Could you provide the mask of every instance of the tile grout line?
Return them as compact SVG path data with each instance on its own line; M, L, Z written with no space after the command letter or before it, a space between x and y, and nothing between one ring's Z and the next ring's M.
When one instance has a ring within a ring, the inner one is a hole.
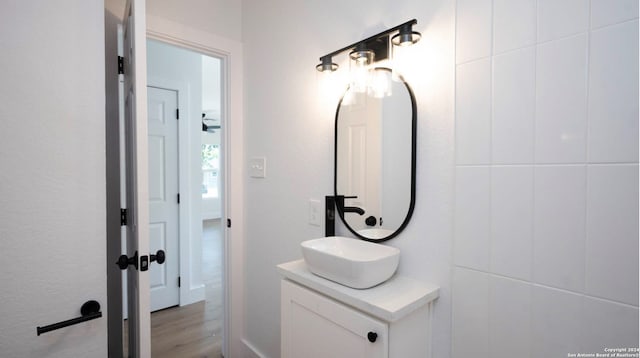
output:
M563 288L551 286L540 283L533 282L522 279L495 273L471 267L460 265L455 265L458 269L462 269L472 271L490 276L501 279L509 280L523 284L547 289L561 292L581 297L587 299L593 299L629 308L640 310L640 306L636 306L632 304L603 297L584 293Z
M521 167L525 166L536 167L546 167L569 166L586 166L584 165L593 166L637 166L640 162L633 162L577 162L555 163L542 162L538 163L505 163L483 164L456 164L457 167Z
M588 263L588 234L589 194L589 160L591 156L589 148L590 132L590 115L589 111L590 89L590 70L591 40L592 6L592 2L589 1L587 32L586 36L585 87L585 107L585 144L584 191L584 217L583 256L584 260L583 265L582 292L580 312L585 312L586 304ZM584 317L581 313L579 318L580 330L580 349L583 350L585 349L582 337L584 336Z
M534 23L533 74L533 97L532 142L532 150L530 159L532 163L536 163L536 144L537 140L536 129L537 116L538 64L538 14L539 0L534 1L534 15L535 19ZM531 224L531 251L530 256L531 260L530 267L530 280L534 282L535 274L535 251L536 231L535 227L536 209L536 193L535 189L537 168L534 164L531 169L532 173L532 201ZM529 355L531 358L534 333L533 324L533 311L534 305L533 286L530 286L529 291L530 306L528 311L529 317L529 335L530 343Z
M458 104L457 99L457 77L458 67L456 63L458 39L457 40L458 32L457 28L458 24L458 0L454 0L454 25L453 48L454 54L453 58L454 62L454 74L453 85L454 89L453 100L453 160L454 164L453 173L453 181L454 185L453 192L453 207L451 225L451 248L449 276L449 281L451 293L449 296L449 307L451 308L449 312L449 353L453 358L454 354L454 338L455 333L454 320L454 298L456 294L456 289L454 283L455 279L456 261L455 249L456 239L456 232L457 192L458 163L457 138L457 112L456 108Z
M490 97L489 102L489 187L489 230L488 265L488 269L492 271L492 265L493 233L493 183L493 128L494 122L493 118L494 112L494 66L495 26L494 21L495 1L491 0L491 18L490 16L491 32L490 38L491 40L489 62L489 79L490 89L489 93ZM491 354L492 350L491 315L491 299L494 288L489 276L487 279L487 295L486 299L487 305L487 320L486 324L487 330L487 354Z
M589 32L598 31L606 28L620 25L636 21L640 20L639 19L639 17L635 17L630 19L623 20L613 23L591 28L591 16L589 18ZM589 10L589 15L591 15L591 8Z
M573 37L577 37L586 33L602 30L606 28L620 25L640 20L637 17L635 18L621 21L614 23L601 26L594 28L590 28L590 25L586 30L563 36L549 40L538 42L537 41L531 44L516 47L506 50L498 52L493 53L487 56L481 56L455 63L455 67L462 65L468 64L477 61L497 56L501 56L509 53L537 46L542 45L548 44L552 42L565 40ZM537 26L537 20L536 22L536 28ZM537 32L536 37L537 39Z

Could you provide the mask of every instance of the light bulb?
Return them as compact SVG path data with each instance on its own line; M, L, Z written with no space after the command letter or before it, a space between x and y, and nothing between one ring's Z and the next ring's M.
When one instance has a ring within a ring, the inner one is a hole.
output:
M382 98L386 96L390 96L392 94L391 75L389 72L382 70L377 70L372 72L371 79L369 89L369 95L370 95L376 98Z
M374 52L369 50L355 50L350 53L351 88L356 92L363 93L367 92L369 86L370 78L369 70L374 58Z

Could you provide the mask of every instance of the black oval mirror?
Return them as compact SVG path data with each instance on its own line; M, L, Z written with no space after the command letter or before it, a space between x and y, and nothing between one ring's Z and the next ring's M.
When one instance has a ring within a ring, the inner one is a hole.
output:
M360 93L355 91L353 86L347 89L337 107L335 123L334 186L338 214L345 225L357 238L375 242L386 241L398 235L407 225L412 215L415 202L417 111L415 98L410 86L400 76L397 81L391 79L393 73L387 68L374 68L371 74L380 88Z

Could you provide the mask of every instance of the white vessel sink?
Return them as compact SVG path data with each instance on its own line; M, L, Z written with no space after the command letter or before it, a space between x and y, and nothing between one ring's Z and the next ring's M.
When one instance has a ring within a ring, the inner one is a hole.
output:
M351 238L335 236L305 241L301 243L303 256L309 270L314 274L346 286L359 289L369 288L377 285L392 277L398 266L400 252L397 248Z

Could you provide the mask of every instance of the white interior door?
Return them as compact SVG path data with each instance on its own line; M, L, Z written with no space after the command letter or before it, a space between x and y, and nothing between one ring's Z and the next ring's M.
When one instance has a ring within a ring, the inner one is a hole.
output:
M148 267L149 243L148 172L146 65L146 41L145 0L128 0L124 16L124 87L125 109L126 183L128 217L127 222L127 255L134 258L137 268L130 265L127 270L128 296L129 350L130 357L150 358L150 296Z
M354 213L346 213L345 218L354 230L366 229L365 218L369 216L380 217L380 150L381 146L380 119L380 100L361 94L354 94L357 98L356 102L341 107L338 124L338 132L346 134L338 137L338 148L345 148L345 155L341 155L338 159L338 172L343 174L339 176L343 181L337 183L339 194L347 196L357 196L357 198L345 199L345 206L354 206L362 208L365 212L364 217Z
M148 158L149 180L149 244L152 254L163 249L166 259L165 263L161 265L154 264L150 266L151 312L179 304L179 295L178 278L179 274L178 245L179 186L178 181L178 95L177 91L155 87L147 86L148 104Z

